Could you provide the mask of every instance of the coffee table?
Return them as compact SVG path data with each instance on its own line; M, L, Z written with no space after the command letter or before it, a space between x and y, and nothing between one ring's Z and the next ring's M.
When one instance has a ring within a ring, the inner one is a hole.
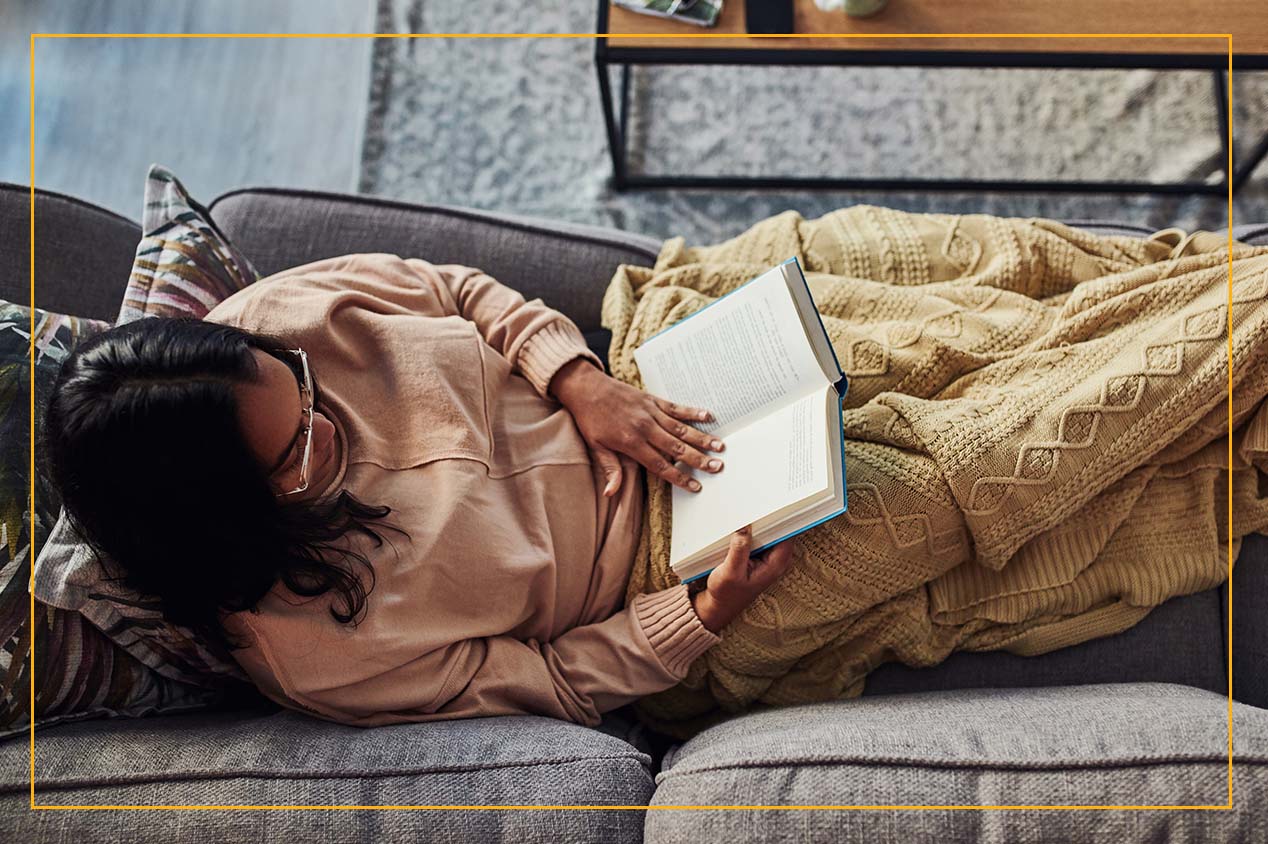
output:
M1069 0L1057 3L1020 3L1015 0L976 0L972 4L929 0L893 0L881 14L861 20L819 10L811 0L794 0L794 32L803 37L753 37L746 32L743 0L725 0L717 25L708 29L633 12L599 0L595 60L616 188L750 188L1124 192L1221 195L1240 188L1268 151L1268 135L1258 141L1220 182L1167 182L1006 180L1000 179L828 178L661 175L629 173L627 139L630 68L634 65L855 65L1018 68L1101 68L1211 71L1217 107L1216 131L1228 162L1228 92L1226 76L1230 63L1228 34L1232 34L1233 69L1268 69L1268 18L1260 0L1224 0L1200 4L1187 0ZM613 98L609 67L621 67L619 99ZM1055 37L1050 34L1094 31L1104 37ZM956 33L987 33L969 38L940 37ZM1109 36L1104 33L1145 33L1144 37ZM1201 37L1164 37L1197 32ZM1025 37L990 37L1001 32Z

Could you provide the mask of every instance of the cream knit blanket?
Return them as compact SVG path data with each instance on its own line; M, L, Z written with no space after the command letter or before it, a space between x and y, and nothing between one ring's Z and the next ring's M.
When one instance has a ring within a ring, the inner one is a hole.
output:
M1229 535L1235 557L1245 534L1268 529L1268 248L1234 245L1230 270L1228 234L1167 230L1145 238L1095 236L1050 220L910 213L858 205L810 221L788 210L715 247L686 248L682 237L666 241L654 268L620 266L604 296L602 324L611 330L611 375L642 389L632 352L642 341L792 255L799 259L850 387L844 404L848 513L799 535L794 568L723 632L723 640L696 661L682 684L638 702L639 715L666 732L683 738L740 710L859 695L869 670L894 659L915 667L937 664L955 650L1005 650L1028 656L1123 631L1168 598L1210 588L1227 579ZM669 483L651 479L642 535L626 597L678 583L668 566L671 516ZM1232 467L1229 478L1229 301L1231 305Z

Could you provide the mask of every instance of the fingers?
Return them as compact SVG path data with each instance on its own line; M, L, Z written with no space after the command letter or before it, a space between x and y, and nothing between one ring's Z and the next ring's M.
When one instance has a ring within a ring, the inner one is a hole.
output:
M785 540L770 548L755 557L750 557L746 570L746 575L751 583L764 590L777 581L791 568L793 561L793 545L792 540Z
M701 422L710 422L715 421L711 413L704 409L677 404L661 398L653 396L656 405L664 412L676 418L685 419Z
M641 443L627 443L638 451L636 458L647 468L648 472L690 492L701 492L702 486L681 464L713 474L721 471L725 466L720 459L706 454L702 450L722 451L725 446L721 440L696 429L680 419L698 420L701 413L712 419L712 415L701 409L677 404L651 395L651 420L637 426L645 441Z
M672 484L692 492L699 492L702 487L698 480L682 470L658 450L644 441L639 449L637 458L647 469L650 474L660 477Z
M707 450L722 451L725 446L721 440L698 430L670 415L668 411L674 411L682 415L689 415L693 410L659 399L653 415L659 426L649 431L649 439L653 447L669 458L671 464L682 463L705 472L716 473L721 471L725 465L722 459L703 453ZM689 474L671 465L671 474L661 476L672 483L694 492L700 491L699 483L693 486Z
M660 427L671 435L700 450L709 450L720 452L725 449L725 443L719 438L700 431L681 421L672 417L657 407L653 414Z
M603 491L603 496L610 497L618 491L621 484L622 476L621 461L614 451L604 448L596 448L597 460L607 481Z
M737 566L742 570L748 560L751 549L752 539L751 524L740 528L731 534L728 555L724 563Z
M793 558L793 541L790 539L779 543L766 551L762 556L764 563L778 569L784 569L791 565Z
M672 460L675 464L680 462L712 474L720 472L725 464L719 458L701 453L663 428L656 426L649 431L648 438L654 448ZM691 477L674 466L674 470L684 479ZM671 422L675 429L686 428L681 423Z

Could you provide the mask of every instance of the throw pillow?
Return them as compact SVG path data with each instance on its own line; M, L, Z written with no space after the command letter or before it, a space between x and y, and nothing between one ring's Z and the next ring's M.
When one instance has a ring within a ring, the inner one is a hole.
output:
M34 488L34 509L28 509L30 490L30 397L33 347L36 408L43 407L62 362L80 341L111 326L108 322L55 314L36 309L34 340L32 344L31 308L0 301L0 642L0 738L27 731L30 722L31 682L34 673L35 719L38 726L97 717L183 711L207 706L215 695L211 691L173 681L139 661L80 615L35 600L33 617L28 591L32 549L45 547L52 515L60 509L60 499L37 461ZM42 417L36 414L37 438Z
M156 600L107 577L94 553L77 536L62 513L36 562L34 594L49 605L81 614L142 663L171 680L221 690L230 680L249 681L227 650L209 645L187 628L163 620ZM177 178L167 169L155 164L147 175L143 231L116 325L151 317L191 316L202 318L221 301L258 279L258 274L215 225L208 211L191 198Z
M142 227L144 234L139 244L116 326L146 317L163 316L194 316L201 319L220 302L257 280L259 276L248 260L236 249L215 225L209 212L192 198L181 183L168 169L152 164L147 176Z

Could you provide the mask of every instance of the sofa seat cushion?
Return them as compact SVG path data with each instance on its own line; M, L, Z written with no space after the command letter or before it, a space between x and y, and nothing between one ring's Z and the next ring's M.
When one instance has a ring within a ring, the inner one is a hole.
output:
M285 711L196 714L69 725L37 732L35 743L36 798L41 804L86 805L645 805L653 793L651 757L611 734L550 718L515 716L396 725L369 729L350 727ZM640 841L643 823L640 811L362 811L288 811L285 840ZM281 821L274 812L178 812L123 810L106 819L101 812L28 812L28 744L25 738L0 743L0 813L22 827L12 840L92 840L92 830L112 829L112 840L147 841L200 840L189 828L204 825L208 832L231 821L235 840L268 840Z
M942 692L863 698L755 712L709 728L666 754L652 805L878 805L882 806L1077 805L1225 805L1228 799L1227 697L1178 685L1147 683ZM1268 711L1235 703L1235 811L919 811L891 809L866 811L648 811L647 842L745 839L745 831L760 828L768 841L892 840L895 829L910 841L1110 840L1116 833L1128 840L1247 841L1268 830L1268 809L1253 796L1268 791Z

